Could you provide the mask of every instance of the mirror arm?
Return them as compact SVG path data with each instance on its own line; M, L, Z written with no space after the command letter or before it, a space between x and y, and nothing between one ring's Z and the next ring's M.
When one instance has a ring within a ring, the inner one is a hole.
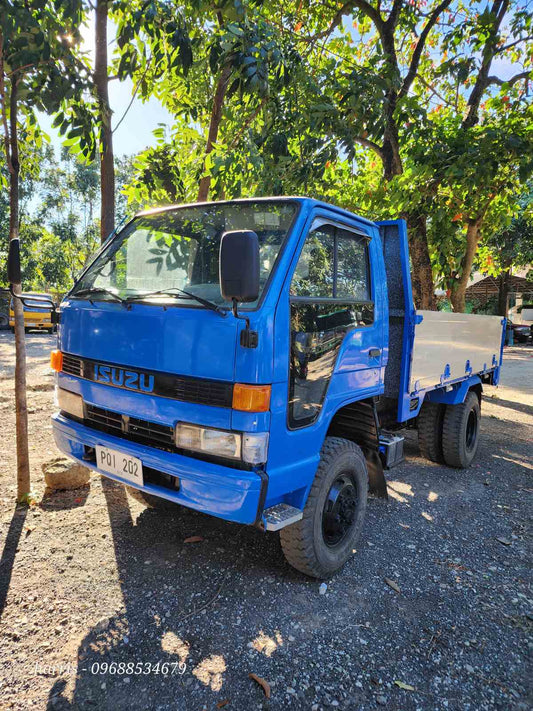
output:
M250 328L250 322L249 317L238 313L238 301L234 297L232 300L232 310L234 317L240 320L244 320L246 324L245 329L241 331L240 338L240 343L242 347L249 348L256 348L258 344L258 335L257 331L252 331Z

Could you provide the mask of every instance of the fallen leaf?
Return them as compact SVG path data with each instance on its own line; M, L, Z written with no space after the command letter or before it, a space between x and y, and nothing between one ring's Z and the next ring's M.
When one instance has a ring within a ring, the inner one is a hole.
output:
M496 540L502 544L506 546L510 546L512 542L507 539L502 537L496 537Z
M249 678L253 680L263 688L266 698L270 698L271 692L270 685L263 679L254 673L249 673Z
M191 536L185 539L184 542L185 543L195 543L203 541L205 539L201 536L197 535L193 536Z
M401 523L398 524L403 528L408 529L410 528L410 526L402 523Z
M396 685L400 688L404 690L411 691L415 691L414 687L401 681L395 680L394 683Z
M384 580L388 586L392 588L395 592L400 593L401 593L401 591L397 583L394 581L388 578L384 578Z
M229 702L231 700L227 699L224 699L216 704L217 708L222 708L226 706Z

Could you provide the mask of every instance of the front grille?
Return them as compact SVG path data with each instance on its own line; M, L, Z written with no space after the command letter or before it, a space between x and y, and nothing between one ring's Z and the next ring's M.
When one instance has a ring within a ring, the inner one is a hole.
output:
M84 423L95 429L142 444L168 451L176 451L174 444L174 431L173 427L147 421L137 418L124 415L102 408L87 404L85 414Z
M118 380L114 382L99 380L96 374L99 370L94 366L105 366L110 369L111 374L115 371L125 371L149 377L154 384L150 394L181 401L224 408L230 408L232 404L233 388L233 383L177 375L152 371L145 371L118 365L99 362L64 353L63 358L63 372L95 382L103 382L107 385L136 392L141 392L135 387L129 387L125 385L118 385L117 382L126 382ZM148 382L143 377L143 383Z
M67 354L63 354L63 360L62 371L70 375L73 375L77 377L81 377L81 359L75 356Z
M131 417L127 424L128 430L128 434L136 441L149 444L151 446L174 449L174 429L168 426L146 421Z

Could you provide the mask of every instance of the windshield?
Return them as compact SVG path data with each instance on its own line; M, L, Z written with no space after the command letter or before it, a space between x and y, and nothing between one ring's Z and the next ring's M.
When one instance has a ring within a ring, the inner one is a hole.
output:
M147 300L158 302L162 300L168 301L169 297L164 295L148 296L148 292L177 289L183 289L219 305L227 304L220 295L219 278L219 252L221 235L227 230L252 230L257 233L260 247L260 296L263 291L297 210L297 204L285 201L258 201L219 203L185 207L137 217L118 236L92 264L71 292L71 296L88 289L94 290L90 300L107 300L113 296L108 290L125 299L146 296ZM198 306L188 295L181 295L192 305Z

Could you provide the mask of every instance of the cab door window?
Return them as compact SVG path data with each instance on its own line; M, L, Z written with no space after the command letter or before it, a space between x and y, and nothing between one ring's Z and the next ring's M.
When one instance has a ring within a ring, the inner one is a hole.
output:
M355 328L367 326L373 323L374 317L369 271L368 238L348 229L331 224L323 224L310 231L306 239L293 276L290 289L291 331L291 345L289 391L289 425L294 428L312 423L319 414L334 368L340 346L347 332Z

